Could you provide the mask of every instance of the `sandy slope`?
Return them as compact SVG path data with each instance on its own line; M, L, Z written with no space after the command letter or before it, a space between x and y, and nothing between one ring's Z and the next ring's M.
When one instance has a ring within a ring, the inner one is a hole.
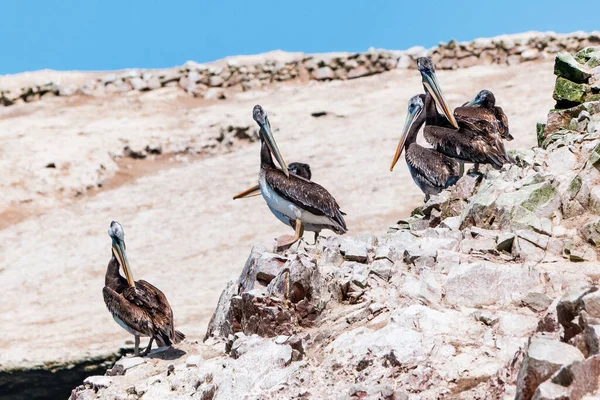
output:
M77 188L114 175L118 168L111 155L122 154L124 145L143 146L158 142L166 153L195 145L213 135L219 126L252 124L251 109L258 102L268 109L279 145L288 162L300 160L311 163L314 179L332 192L348 215L347 222L352 235L363 231L381 232L421 202L423 197L412 181L402 161L391 174L389 166L405 116L408 98L422 90L417 71L397 71L358 80L288 86L239 94L232 99L216 103L190 99L174 88L110 98L53 99L0 109L0 191L0 216L17 221L23 218L22 209L33 216L0 229L0 327L0 366L36 364L42 361L72 359L114 351L130 337L115 324L105 308L101 293L106 265L110 257L110 241L106 232L111 219L120 221L125 227L128 252L136 279L147 279L165 292L174 310L176 323L191 339L201 339L217 298L226 281L238 275L253 243L270 244L273 238L289 230L272 217L261 198L232 202L231 196L256 181L259 144L236 145L231 152L203 158L180 156L177 163L162 159L160 169L145 161L136 173L151 172L135 180L127 179L117 188L74 197ZM511 148L535 145L535 125L552 105L552 63L547 61L510 67L488 66L438 73L440 81L453 107L471 98L481 88L491 89L510 118L511 133L517 138L507 146ZM328 115L318 118L310 117L314 111L327 111ZM57 169L43 168L50 162L56 163Z

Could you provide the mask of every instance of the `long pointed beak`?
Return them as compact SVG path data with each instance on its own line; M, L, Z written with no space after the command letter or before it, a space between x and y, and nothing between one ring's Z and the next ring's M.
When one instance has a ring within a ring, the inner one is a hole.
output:
M287 165L284 160L282 156L274 139L268 119L266 119L264 124L261 125L261 130L263 133L264 138L270 150L273 154L277 160L283 171L285 175L289 178L289 171Z
M123 269L128 283L130 287L135 287L135 282L128 262L123 242L119 241L113 243L112 250L119 263Z
M476 106L480 106L482 101L478 100L477 96L470 101L463 106L471 107Z
M260 195L260 189L259 185L256 185L244 191L237 194L233 197L233 201L234 200L242 198L253 197L259 195Z
M432 95L438 109L442 111L450 123L457 129L459 128L458 124L443 94L440 86L438 82L434 71L423 71L421 73L423 80L423 84L428 92Z
M418 113L419 112L415 111L420 109L416 109L414 110L409 110L405 123L400 140L399 141L395 155L390 168L390 171L392 171L401 155L408 135L408 132L415 118Z

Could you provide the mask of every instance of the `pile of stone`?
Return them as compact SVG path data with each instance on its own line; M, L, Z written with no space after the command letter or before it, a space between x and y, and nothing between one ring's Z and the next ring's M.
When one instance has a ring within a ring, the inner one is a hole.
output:
M560 53L556 58L554 71L557 78L553 96L557 103L554 110L549 113L547 123L538 125L538 141L541 146L546 146L552 141L565 135L580 135L581 133L596 134L600 133L600 46L584 48L574 55L567 53Z
M311 80L321 81L355 79L381 73L397 68L416 68L416 58L429 55L438 69L453 69L492 64L509 65L547 58L561 51L576 51L585 47L600 44L600 32L565 34L531 32L526 34L508 35L459 43L451 41L428 50L419 46L405 51L370 50L364 53L343 53L300 56L285 62L268 59L261 63L244 64L231 60L221 67L222 63L200 64L190 61L180 68L164 71L141 71L133 70L111 75L77 86L68 84L50 83L44 85L26 87L19 90L0 90L0 105L7 106L54 96L71 96L76 95L101 96L136 91L142 92L168 87L176 87L196 97L211 99L224 99L232 93L251 90L283 82L305 82Z

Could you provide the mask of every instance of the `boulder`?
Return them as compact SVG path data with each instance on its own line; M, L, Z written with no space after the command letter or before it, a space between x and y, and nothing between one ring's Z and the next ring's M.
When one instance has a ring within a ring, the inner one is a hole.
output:
M578 349L565 343L560 342L538 336L530 338L519 372L517 380L517 394L514 400L531 400L538 386L563 366L570 364L576 361L581 361L585 358Z
M553 97L559 105L566 105L571 106L585 102L591 94L591 88L589 85L581 83L575 83L561 77L557 77L553 94Z
M541 400L546 399L551 400L559 400L568 399L573 400L587 398L585 399L597 398L596 396L590 397L586 397L586 395L597 395L600 388L600 355L595 355L585 360L579 361L575 361L561 368L550 379L539 386L533 397L534 400Z
M554 68L554 74L565 79L575 83L587 83L591 75L588 69L579 63L572 54L564 52L566 53L560 53L556 56Z

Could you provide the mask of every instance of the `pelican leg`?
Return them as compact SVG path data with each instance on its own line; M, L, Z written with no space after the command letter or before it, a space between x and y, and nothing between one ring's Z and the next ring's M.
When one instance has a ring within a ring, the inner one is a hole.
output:
M135 340L134 355L135 357L139 356L139 350L140 340L140 336L138 335L134 335Z
M284 297L287 301L289 299L290 295L290 271L288 267L284 272L286 274L284 278Z
M428 202L430 198L430 194L426 194L425 197L425 202Z
M319 233L320 232L316 231L314 233L314 245L318 244L317 243L318 237L319 237Z
M462 177L464 173L464 161L460 160L459 163L459 177Z
M480 174L479 169L479 163L475 163L473 167L468 172L468 174Z
M292 245L301 238L304 232L304 228L300 219L296 219L295 228L295 235L291 239L289 235L280 236L277 240L277 250L281 250Z
M145 356L150 352L153 342L154 338L152 337L151 337L148 345L145 350L141 353L141 356Z

